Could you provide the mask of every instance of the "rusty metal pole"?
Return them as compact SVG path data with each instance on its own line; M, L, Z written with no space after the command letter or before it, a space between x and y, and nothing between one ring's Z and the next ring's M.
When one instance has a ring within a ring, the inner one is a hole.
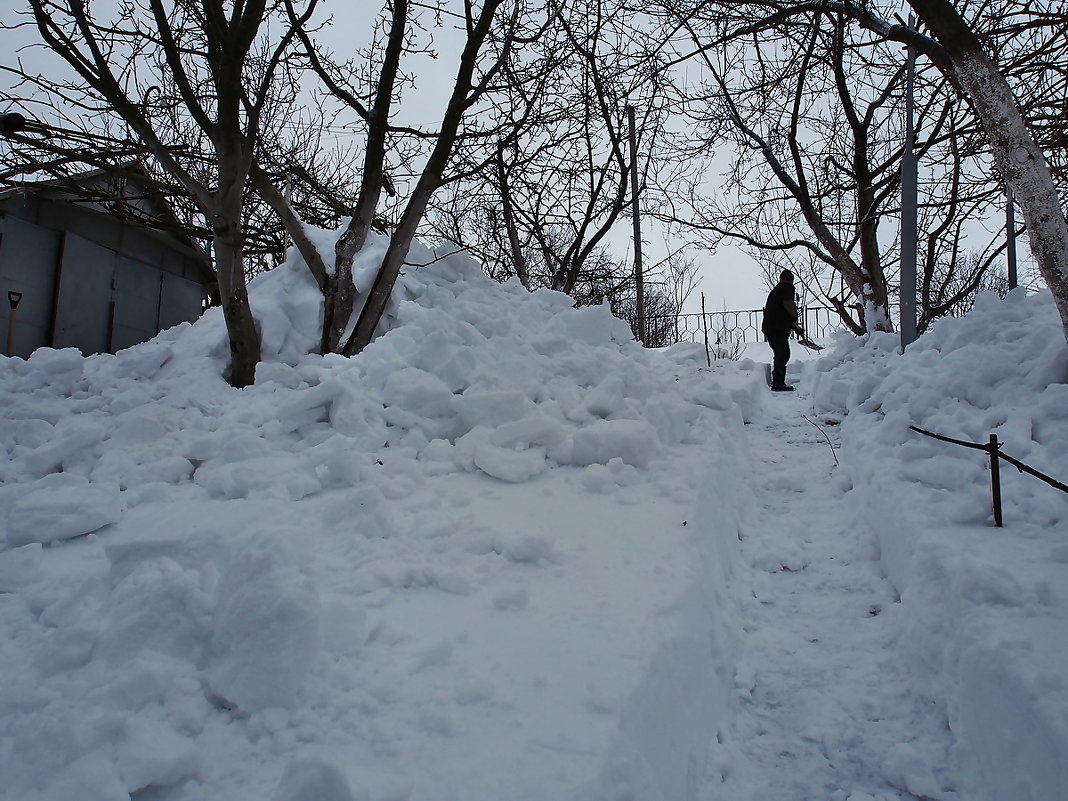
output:
M990 434L988 447L991 463L991 483L994 523L995 527L1003 527L1002 506L1000 479L1000 459L998 454L999 448L998 440L996 434Z

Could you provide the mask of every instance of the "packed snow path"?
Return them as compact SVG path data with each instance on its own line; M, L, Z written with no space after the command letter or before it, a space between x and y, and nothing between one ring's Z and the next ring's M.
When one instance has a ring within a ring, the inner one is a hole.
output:
M940 764L948 744L945 723L930 702L910 695L906 668L895 650L895 616L901 611L892 586L884 576L873 545L863 540L851 516L847 481L836 473L835 455L818 427L804 395L783 393L768 401L765 415L748 427L753 462L757 512L742 531L741 558L753 566L751 592L742 591L740 613L746 639L736 681L738 697L734 722L713 747L713 778L702 795L702 801L881 801L921 798L955 798L951 783L926 766ZM817 421L833 443L835 421Z

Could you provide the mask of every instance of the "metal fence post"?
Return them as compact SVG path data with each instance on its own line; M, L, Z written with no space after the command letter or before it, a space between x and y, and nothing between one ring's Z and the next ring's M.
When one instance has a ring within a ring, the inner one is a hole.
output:
M991 483L994 523L995 527L1003 527L1000 475L999 443L996 434L990 434L988 447L991 463Z
M981 450L989 454L991 462L991 487L994 522L995 526L1003 527L1000 476L1000 460L1004 460L1015 467L1022 473L1026 473L1035 477L1063 492L1068 494L1068 485L1061 482L1041 472L1011 456L1000 452L1000 445L995 434L990 434L987 444L974 443L953 438L927 431L911 424L910 429L931 438L971 449Z
M711 367L711 358L708 337L708 322L705 307L705 296L703 292L701 294L701 314L704 337L704 342L706 353L706 360L708 367Z

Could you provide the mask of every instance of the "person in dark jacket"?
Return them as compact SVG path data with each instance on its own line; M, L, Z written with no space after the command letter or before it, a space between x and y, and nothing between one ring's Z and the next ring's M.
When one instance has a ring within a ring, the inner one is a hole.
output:
M789 335L794 332L803 338L804 332L800 324L796 305L793 273L789 270L783 270L778 283L770 292L763 310L763 320L761 329L774 354L771 390L776 391L791 391L795 388L785 383L787 366L790 356Z

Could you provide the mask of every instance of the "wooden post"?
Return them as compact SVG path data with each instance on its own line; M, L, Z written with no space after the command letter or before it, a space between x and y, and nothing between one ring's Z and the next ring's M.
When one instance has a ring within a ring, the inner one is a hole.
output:
M991 483L994 524L997 528L1003 526L1000 480L1000 459L998 454L999 446L996 434L990 434L988 448L991 461Z

